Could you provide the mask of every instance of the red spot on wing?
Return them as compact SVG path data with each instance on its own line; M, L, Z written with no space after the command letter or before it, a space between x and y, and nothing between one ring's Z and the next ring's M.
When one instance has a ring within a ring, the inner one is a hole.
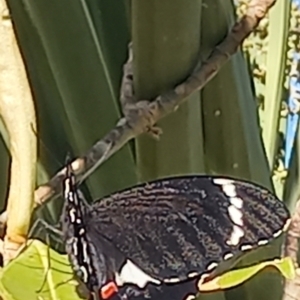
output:
M112 282L109 282L101 288L101 298L105 300L105 299L109 299L111 297L116 293L118 292L118 288L114 281L110 281Z

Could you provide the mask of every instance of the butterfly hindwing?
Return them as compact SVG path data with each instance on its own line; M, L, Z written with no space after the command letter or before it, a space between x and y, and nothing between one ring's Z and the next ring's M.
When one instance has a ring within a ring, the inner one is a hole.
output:
M116 248L148 275L159 280L173 283L211 272L220 262L239 254L243 251L263 245L280 235L290 216L284 204L266 189L250 183L233 179L203 176L187 176L160 180L138 186L112 195L93 204L89 220Z

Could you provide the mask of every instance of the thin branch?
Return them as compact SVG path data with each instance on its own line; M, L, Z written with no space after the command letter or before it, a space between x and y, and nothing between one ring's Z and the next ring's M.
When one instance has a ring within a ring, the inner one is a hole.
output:
M175 111L186 99L192 93L201 89L218 73L220 69L238 49L241 44L258 25L261 19L264 18L270 7L274 5L277 0L252 0L249 4L246 14L235 24L224 41L219 44L200 68L195 70L185 81L166 93L159 96L151 102L147 101L140 101L135 105L125 114L127 118L122 118L118 123L104 138L99 141L87 152L81 157L72 162L72 167L79 182L88 176L100 165L122 147L130 140L145 132L149 132L158 120ZM35 192L35 200L36 206L40 205L50 198L59 195L61 191L62 181L66 169L62 169L47 183L37 188ZM0 221L4 224L6 220L5 211L0 217Z
M297 261L297 257L299 246L298 242L300 237L300 198L296 205L295 211L291 219L291 222L287 234L283 252L283 256L288 256L292 258L296 266L298 265ZM285 283L283 296L282 300L295 300L300 299L300 269L297 267L296 271L296 275L295 279L291 280L286 280Z
M133 63L132 65L133 59L132 42L130 42L128 46L128 59L123 68L123 76L120 91L121 89L120 101L121 103L124 116L126 116L128 112L128 108L136 103L136 100L134 96L133 75Z
M284 256L288 256L292 258L295 263L297 263L297 255L299 246L298 245L298 240L300 237L300 198L297 202L296 206L295 211L291 219L291 222L286 236L286 240L284 248Z
M133 59L132 42L130 42L128 46L128 59L123 68L123 75L121 87L120 100L124 117L127 119L131 119L132 117L132 113L136 113L137 110L144 110L144 113L140 111L143 115L148 113L148 105L151 101L139 101L137 102L135 97L133 79L134 81L133 70ZM157 140L159 140L160 135L162 134L162 130L155 126L148 126L147 131L151 136Z

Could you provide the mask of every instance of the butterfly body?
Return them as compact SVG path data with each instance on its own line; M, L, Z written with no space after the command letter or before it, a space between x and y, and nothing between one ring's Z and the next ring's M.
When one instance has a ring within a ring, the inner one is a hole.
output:
M64 182L64 196L66 200L64 204L63 213L61 219L63 235L65 244L65 248L73 267L73 269L78 276L86 285L89 291L97 291L99 287L105 285L108 280L110 275L109 269L109 261L104 256L101 249L104 245L100 242L98 242L98 249L96 249L93 243L90 239L86 220L90 210L91 209L84 199L80 199L78 190L76 190L75 179L69 166L67 173L67 177ZM97 241L100 241L99 236Z
M93 207L86 202L81 192L77 190L75 183L75 178L70 169L68 169L67 178L64 183L64 192L65 202L61 219L63 236L66 251L75 273L87 287L96 299L106 299L105 290L114 282L114 286L106 292L110 293L113 292L112 296L117 299L127 299L127 293L145 294L145 291L130 287L127 289L118 289L117 284L121 287L124 283L123 277L132 271L138 274L137 280L133 283L142 288L148 283L146 274L137 268L100 232L95 227L92 218L92 213ZM116 292L119 297L114 296ZM127 283L131 284L130 279ZM115 285L116 290L113 290Z
M121 299L125 299L128 294L127 286L137 293L147 292L148 287L176 283L197 278L211 274L218 264L240 254L244 251L263 245L280 235L289 218L289 213L283 203L267 190L254 184L234 179L206 176L188 176L159 180L139 185L104 198L89 206L75 184L75 180L69 167L68 173L64 184L65 202L63 217L63 229L66 245L66 249L75 272L86 285L89 290L101 298L101 289L111 282L116 284Z

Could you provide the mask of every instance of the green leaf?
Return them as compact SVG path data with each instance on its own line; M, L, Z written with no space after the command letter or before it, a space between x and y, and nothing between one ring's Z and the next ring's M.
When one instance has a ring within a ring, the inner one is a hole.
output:
M295 267L293 262L290 257L286 257L281 259L276 259L272 261L268 261L262 262L256 265L234 270L227 272L226 273L200 285L198 289L202 292L212 291L222 289L227 289L238 285L244 282L262 270L268 267L273 267L277 268L280 273L287 279L293 279L295 276Z
M260 68L266 68L264 112L263 117L263 138L270 169L274 168L275 159L278 149L278 130L280 118L280 113L284 86L283 85L286 63L287 40L290 17L290 9L291 1L278 1L276 5L271 9L269 14L268 43L266 49L263 49L267 55L266 64L265 66L261 65ZM257 52L253 55L257 56Z
M164 1L158 0L148 1L132 0L132 34L134 58L134 83L137 99L152 99L183 81L193 69L199 57L200 45L202 0L183 0ZM189 101L181 106L175 113L160 121L158 125L162 128L163 134L158 142L146 136L139 137L136 141L137 149L137 163L141 182L160 177L178 174L197 173L204 173L204 162L201 105L199 93L195 93L189 97Z
M244 58L239 50L220 71L204 88L202 92L203 100L204 122L205 149L206 157L207 173L227 175L252 181L260 184L270 189L272 187L269 175L269 170L263 147L257 115L257 108L254 99L254 94L251 88L251 79ZM202 47L203 55L206 55L212 51L218 43L223 40L231 26L234 24L235 18L233 12L232 1L217 0L213 6L210 0L204 0L205 6L203 9L202 24L207 26L202 26Z
M126 58L128 33L124 3L117 0L113 0L109 2L95 0L64 2L57 0L52 1L49 8L48 2L42 1L33 2L28 0L14 1L8 0L15 28L28 70L28 74L35 97L39 124L39 135L46 147L50 149L51 157L42 146L42 162L52 174L62 167L67 152L72 152L75 156L81 155L91 147L93 143L105 135L116 123L120 116L118 97L119 87L122 71L122 64ZM86 181L93 198L106 195L114 191L131 185L136 182L134 158L130 146L128 144L92 175ZM52 155L61 163L54 162Z
M67 299L73 300L80 299L75 289L78 284L77 282L73 280L73 273L66 255L62 255L49 248L50 247L37 240L31 240L24 252L20 255L1 271L0 276L0 293L3 298L7 300L41 299L46 300L51 299L56 300L60 299L69 300ZM52 265L48 265L50 261ZM38 290L42 288L39 292Z
M66 300L71 299L80 299L76 291L76 286L78 289L78 282L73 279L73 273L68 260L67 255L62 255L53 250L48 246L37 240L30 240L25 250L20 255L1 271L0 276L0 294L7 300L12 300L35 299L39 297L44 300L49 299L62 299ZM285 278L293 279L295 275L295 269L291 258L285 257L286 258L262 262L248 267L232 270L221 275L207 282L201 284L199 287L200 292L223 290L241 284L262 270L268 267L276 267Z

